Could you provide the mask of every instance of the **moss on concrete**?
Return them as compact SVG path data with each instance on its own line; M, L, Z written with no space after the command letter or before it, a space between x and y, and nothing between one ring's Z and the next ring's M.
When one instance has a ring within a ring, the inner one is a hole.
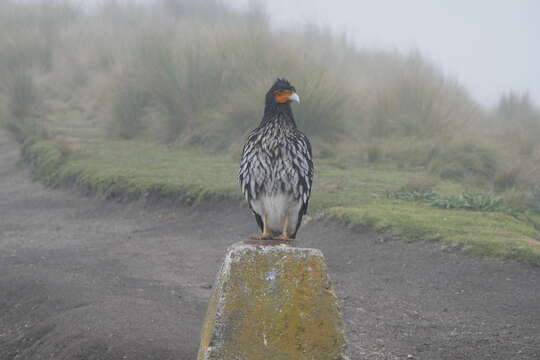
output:
M199 359L236 359L257 360L272 359L281 360L298 359L323 360L344 359L345 344L343 323L337 301L324 259L319 250L276 246L263 246L236 244L229 251L218 277L201 336Z

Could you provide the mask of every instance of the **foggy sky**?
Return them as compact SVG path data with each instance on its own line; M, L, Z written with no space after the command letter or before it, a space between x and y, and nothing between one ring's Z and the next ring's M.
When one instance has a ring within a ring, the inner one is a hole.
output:
M329 26L338 32L344 32L360 47L368 48L393 49L406 53L413 49L417 50L439 67L447 75L466 87L474 98L486 105L494 105L502 92L511 90L528 91L536 105L540 105L540 1L531 0L325 0L273 0L264 2L276 26L292 27L312 21ZM228 2L240 6L249 0L228 0Z

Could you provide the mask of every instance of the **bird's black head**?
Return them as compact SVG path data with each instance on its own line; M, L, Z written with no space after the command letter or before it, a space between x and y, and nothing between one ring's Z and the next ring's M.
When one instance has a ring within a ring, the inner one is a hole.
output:
M268 106L280 104L289 104L293 101L300 101L299 97L296 93L295 87L290 84L288 80L278 78L267 93L266 96L266 105Z

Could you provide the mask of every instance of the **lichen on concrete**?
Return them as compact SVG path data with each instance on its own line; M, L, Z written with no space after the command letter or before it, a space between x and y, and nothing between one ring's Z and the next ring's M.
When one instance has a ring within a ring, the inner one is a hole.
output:
M345 345L343 322L338 304L322 253L316 249L307 249L284 246L269 246L238 243L229 249L217 278L201 337L201 342L198 359L244 360L285 359L335 360L344 359Z

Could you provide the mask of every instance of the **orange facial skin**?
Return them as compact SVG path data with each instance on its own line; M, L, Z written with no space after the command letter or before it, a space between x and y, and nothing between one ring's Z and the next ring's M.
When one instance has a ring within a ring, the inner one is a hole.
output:
M290 101L289 97L293 94L293 91L291 90L286 89L284 90L280 90L275 92L275 99L277 103L285 103L290 102Z

